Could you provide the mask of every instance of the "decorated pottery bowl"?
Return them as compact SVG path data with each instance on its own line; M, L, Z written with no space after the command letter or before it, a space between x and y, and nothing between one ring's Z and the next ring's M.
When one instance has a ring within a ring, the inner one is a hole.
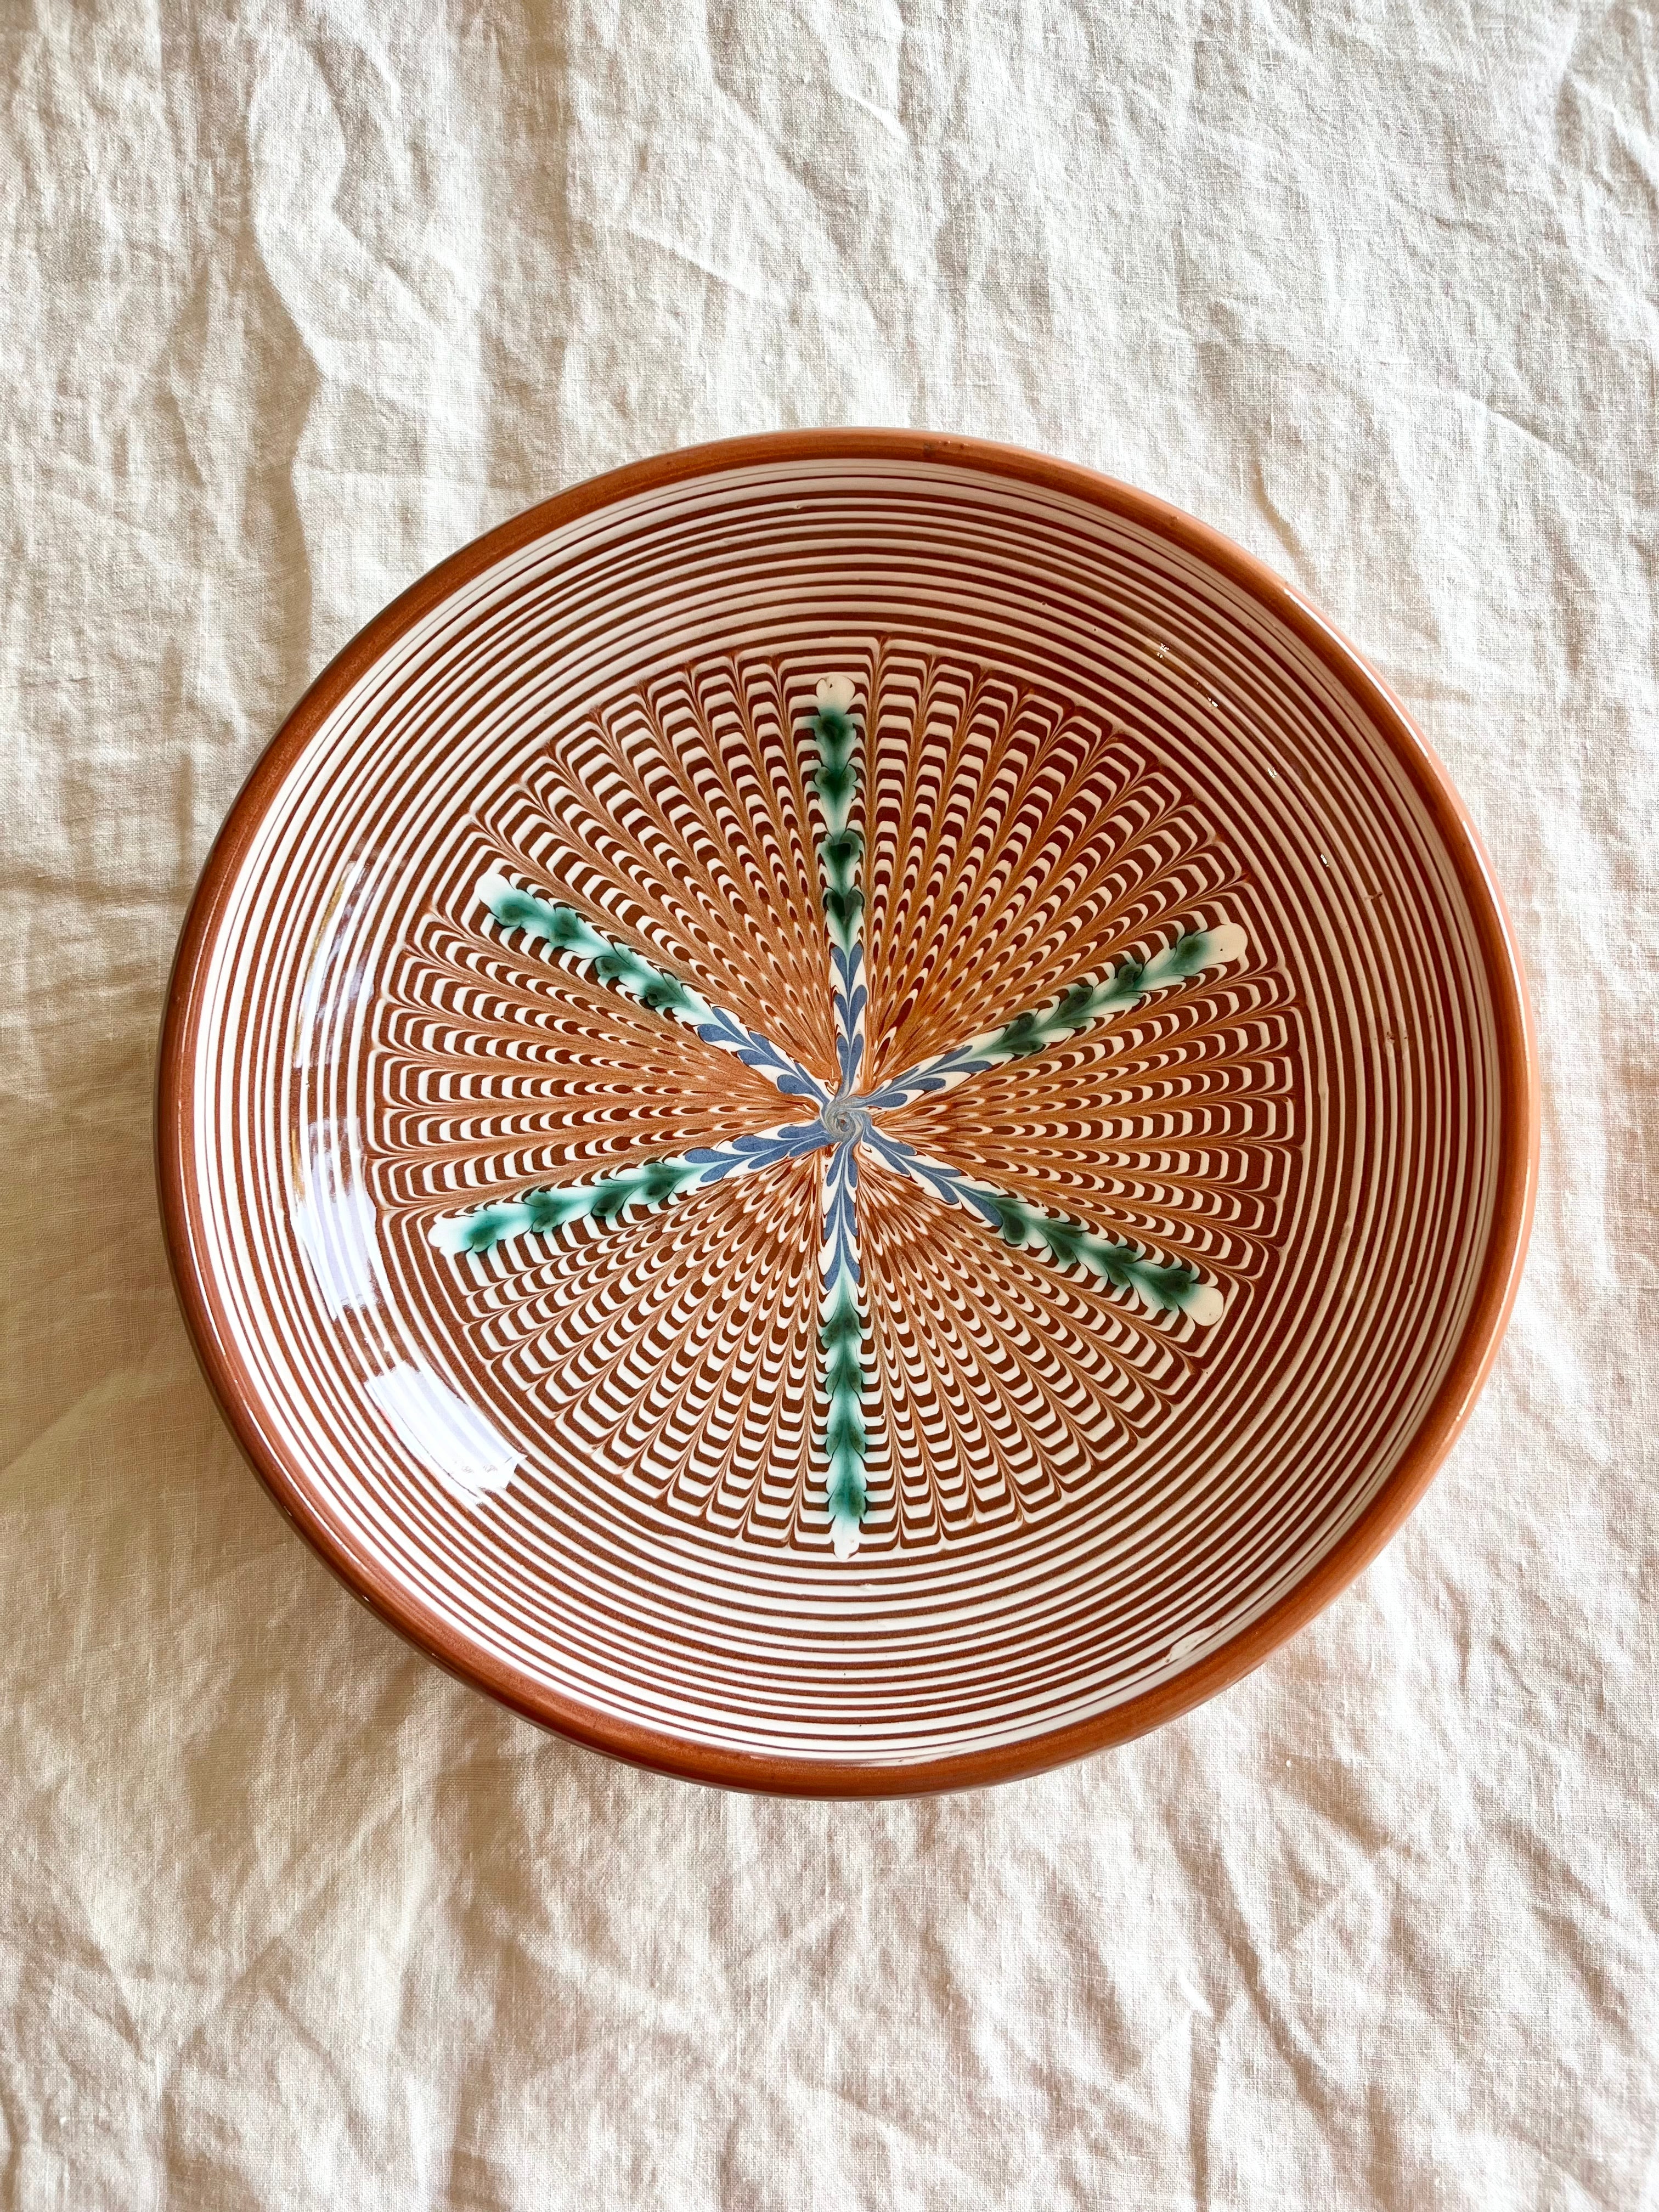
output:
M1513 945L1480 844L1444 774L1388 691L1300 596L1197 522L1121 484L1031 454L900 432L767 437L671 454L576 489L485 536L389 607L314 684L258 767L212 853L183 935L162 1045L159 1164L179 1290L206 1373L250 1461L304 1535L370 1607L442 1663L535 1720L618 1755L714 1783L831 1795L916 1791L1010 1778L1133 1735L1236 1679L1337 1593L1395 1528L1449 1446L1492 1359L1521 1265L1536 1151L1527 1012Z

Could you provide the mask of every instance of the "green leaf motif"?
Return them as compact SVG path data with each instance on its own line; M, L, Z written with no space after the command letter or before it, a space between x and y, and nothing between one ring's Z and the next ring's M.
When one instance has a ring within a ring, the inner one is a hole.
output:
M600 933L576 911L515 888L502 877L494 875L480 884L479 893L492 915L504 929L518 930L590 965L599 979L614 985L653 1012L677 1014L693 1024L708 1018L712 1010L688 985L627 946Z
M697 1188L709 1172L709 1163L670 1157L653 1160L579 1183L526 1192L520 1199L488 1205L470 1214L448 1217L435 1223L428 1233L433 1244L451 1254L488 1254L500 1243L525 1234L546 1234L585 1218L613 1224L632 1206L652 1207Z
M864 1324L851 1274L843 1268L832 1286L823 1309L820 1336L828 1412L823 1431L823 1447L828 1462L826 1501L836 1555L845 1558L856 1547L859 1530L868 1504L866 1470L866 1431L862 1404L864 1376L861 1354Z
M879 1111L906 1103L916 1097L950 1088L989 1068L1052 1048L1092 1024L1130 1010L1149 994L1205 970L1243 957L1247 946L1246 933L1239 925L1224 924L1212 929L1186 933L1146 963L1127 959L1103 981L1082 981L1067 988L1049 1005L1024 1011L1005 1024L890 1080L873 1096L872 1103Z
M1001 1235L1011 1246L1045 1254L1059 1265L1080 1267L1116 1288L1132 1291L1151 1310L1182 1310L1206 1325L1220 1316L1223 1295L1186 1265L1161 1263L1133 1246L1097 1235L1076 1221L1029 1206L1002 1194L979 1193L995 1209Z
M817 744L818 763L813 783L824 814L826 833L820 846L820 862L824 879L824 906L833 942L845 952L859 943L865 900L857 877L864 850L862 835L850 826L850 811L858 790L859 774L855 756L858 727L848 714L833 706L823 706L807 722Z

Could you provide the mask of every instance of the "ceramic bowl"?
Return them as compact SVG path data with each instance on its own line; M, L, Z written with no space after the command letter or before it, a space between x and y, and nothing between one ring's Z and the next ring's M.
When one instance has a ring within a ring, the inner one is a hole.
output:
M1337 1593L1395 1528L1449 1446L1492 1359L1519 1271L1534 1171L1535 1113L1523 985L1491 872L1448 778L1385 687L1298 595L1211 531L1145 495L1058 461L951 438L853 431L781 435L672 453L575 489L483 537L394 603L318 679L259 763L212 853L183 933L162 1044L159 1152L165 1219L183 1304L206 1373L245 1452L301 1533L370 1607L442 1663L533 1719L603 1750L708 1782L825 1795L910 1792L1004 1779L1133 1735L1236 1679Z

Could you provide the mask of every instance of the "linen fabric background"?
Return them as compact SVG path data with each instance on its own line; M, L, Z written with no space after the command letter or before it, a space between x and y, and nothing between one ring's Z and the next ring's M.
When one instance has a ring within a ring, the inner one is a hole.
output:
M1655 817L1659 793L1659 20L1644 0L1159 0L1128 9L953 0L637 6L62 4L3 0L0 252L4 970L0 1719L0 2203L23 2208L903 2208L1659 2206L1659 1843L1656 1842ZM1160 493L1238 538L1318 602L1396 685L1449 764L1488 840L1531 967L1547 1097L1544 1188L1528 1279L1496 1375L1462 1444L1406 1532L1347 1596L1243 1686L1133 1748L992 1794L872 1808L744 1801L629 1771L541 1735L441 1675L374 1622L287 1532L220 1427L174 1311L152 1196L149 1089L174 934L213 833L245 774L310 678L390 596L477 532L565 484L661 447L820 422L926 424L1044 447Z

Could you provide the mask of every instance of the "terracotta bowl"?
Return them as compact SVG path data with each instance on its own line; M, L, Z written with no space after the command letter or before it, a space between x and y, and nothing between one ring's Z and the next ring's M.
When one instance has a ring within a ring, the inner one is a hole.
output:
M1201 525L1133 489L1044 458L949 438L866 431L780 435L673 453L576 489L481 538L392 605L322 674L261 760L212 853L183 933L162 1042L159 1146L163 1209L181 1297L205 1370L244 1450L300 1531L368 1605L441 1662L532 1718L620 1756L719 1784L836 1796L928 1790L1023 1774L1142 1732L1237 1678L1330 1600L1389 1537L1449 1447L1492 1360L1520 1268L1535 1169L1535 1104L1523 984L1489 866L1448 778L1383 685L1299 596Z

